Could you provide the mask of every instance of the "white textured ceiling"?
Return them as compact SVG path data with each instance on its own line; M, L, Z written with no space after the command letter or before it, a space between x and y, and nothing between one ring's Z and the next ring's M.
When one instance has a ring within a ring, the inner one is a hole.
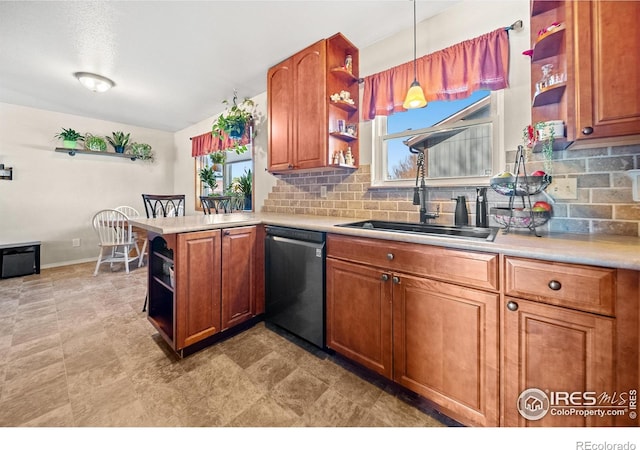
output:
M169 131L183 129L223 110L222 100L231 98L236 88L240 97L251 97L266 91L266 73L268 68L314 42L341 32L359 48L364 48L401 30L412 27L413 6L409 0L366 1L237 1L0 1L0 102L16 104ZM93 93L82 87L72 75L77 70L98 73L115 81L116 87L104 94ZM453 0L435 1L417 0L418 21L434 15L453 4Z

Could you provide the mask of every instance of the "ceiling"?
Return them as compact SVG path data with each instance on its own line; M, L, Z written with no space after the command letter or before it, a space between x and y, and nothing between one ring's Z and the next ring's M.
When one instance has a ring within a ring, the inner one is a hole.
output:
M341 32L360 49L412 26L412 3L408 0L366 1L236 1L0 1L0 102L15 104L168 131L178 131L224 110L223 99L232 99L234 88L240 98L254 96L266 91L266 73L268 68L314 42ZM94 72L113 79L117 86L105 93L94 93L82 87L72 74L78 71ZM434 1L421 0L417 4L417 21L433 16L453 4L454 0Z

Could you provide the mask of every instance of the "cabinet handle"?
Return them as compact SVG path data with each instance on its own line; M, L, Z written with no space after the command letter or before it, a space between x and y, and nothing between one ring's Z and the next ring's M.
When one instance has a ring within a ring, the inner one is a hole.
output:
M511 311L517 311L519 307L518 303L513 301L509 301L507 304L507 308Z
M582 134L587 135L589 135L593 133L593 127L587 126L582 129Z
M392 280L394 284L400 284L400 278L396 276L394 276Z
M394 259L394 254L392 253L388 253L387 255L387 259L390 261Z
M556 291L560 290L562 286L560 282L556 280L552 280L548 283L548 287L553 290Z
M389 280L389 275L387 274L382 274L381 276L381 280L385 282Z

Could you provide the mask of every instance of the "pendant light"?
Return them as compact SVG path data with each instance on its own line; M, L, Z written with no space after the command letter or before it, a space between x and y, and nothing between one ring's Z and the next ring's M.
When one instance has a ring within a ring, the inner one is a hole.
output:
M414 80L407 93L403 106L406 109L410 109L421 108L427 105L427 103L422 89L417 79L416 47L416 0L413 0L414 36Z

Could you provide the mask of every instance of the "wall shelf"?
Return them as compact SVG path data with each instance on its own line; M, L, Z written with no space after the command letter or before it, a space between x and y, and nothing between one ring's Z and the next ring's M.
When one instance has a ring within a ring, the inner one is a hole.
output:
M334 68L330 70L331 73L335 75L339 78L343 80L347 81L351 83L360 83L361 81L360 79L352 74L353 73L346 70L346 69L342 67L337 67L339 68Z
M346 102L344 101L331 101L330 104L335 106L345 111L349 112L353 112L357 111L357 106L354 105L356 104Z
M115 157L131 159L132 161L136 161L137 157L133 155L122 153L103 152L87 150L76 149L60 148L55 148L55 152L67 153L71 156L75 156L77 154L98 155Z
M337 138L341 139L345 141L353 141L357 139L357 136L352 135L352 134L341 132L330 132L330 135Z

